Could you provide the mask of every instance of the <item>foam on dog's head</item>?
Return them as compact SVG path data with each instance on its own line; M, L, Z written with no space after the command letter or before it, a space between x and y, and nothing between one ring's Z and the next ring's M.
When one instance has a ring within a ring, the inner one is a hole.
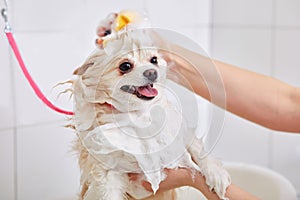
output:
M97 28L97 34L99 38L96 41L96 46L101 49L105 47L107 42L108 41L116 34L118 33L136 29L145 28L149 28L150 24L147 16L142 13L134 11L128 10L124 10L118 13L112 13L107 16L104 20L100 21L100 22Z

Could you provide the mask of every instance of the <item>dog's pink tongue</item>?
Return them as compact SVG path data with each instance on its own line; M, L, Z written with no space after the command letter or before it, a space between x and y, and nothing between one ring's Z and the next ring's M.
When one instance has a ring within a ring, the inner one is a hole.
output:
M157 96L158 92L155 88L151 87L151 85L146 85L148 86L142 86L138 87L137 91L142 95L148 97L153 97Z

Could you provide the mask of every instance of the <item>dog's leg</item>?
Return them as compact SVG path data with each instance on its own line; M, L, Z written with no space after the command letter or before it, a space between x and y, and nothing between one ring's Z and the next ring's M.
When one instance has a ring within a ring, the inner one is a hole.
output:
M193 161L197 164L200 169L201 174L205 177L206 181L206 183L210 188L212 190L222 199L228 199L225 196L226 190L229 185L230 185L231 181L230 176L227 171L223 168L222 164L220 161L209 156L204 156L206 157L201 158L201 154L203 155L203 152L202 154L198 153L203 151L203 145L201 140L197 139L195 139L195 140L191 146L189 147L189 151L192 156Z
M102 186L105 192L103 194L103 200L121 200L126 199L126 195L125 191L127 186L129 182L128 177L126 174L122 174L118 172L114 171L108 171L104 180L103 181Z
M91 180L86 193L83 199L86 200L122 200L126 199L126 195L125 190L128 184L128 178L126 174L122 174L114 171L106 171L102 170L104 171L93 172L92 180Z

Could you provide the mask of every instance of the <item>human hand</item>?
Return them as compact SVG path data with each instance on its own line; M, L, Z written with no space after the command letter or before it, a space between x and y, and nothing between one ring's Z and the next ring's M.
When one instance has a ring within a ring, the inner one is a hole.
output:
M184 186L189 186L194 188L198 190L203 193L206 197L207 198L211 200L219 200L219 198L217 194L210 190L210 188L206 185L204 176L198 172L192 172L192 170L187 168L179 168L177 169L165 169L166 177L166 179L161 182L159 186L159 188L156 194L158 194L174 189ZM138 181L141 175L142 174L133 173L129 173L128 176L131 182L132 181ZM151 184L145 180L141 181L142 186L148 191L153 192L151 186Z
M166 175L166 179L160 183L157 193L161 193L169 190L184 186L190 186L202 192L207 199L214 200L219 200L219 198L215 192L211 191L206 182L204 176L198 172L192 172L191 169L183 168L179 168L177 169L165 169ZM238 200L242 199L247 200L258 200L260 199L250 194L236 186L232 184L227 188L226 194L226 198L227 197L232 200ZM128 174L130 181L134 181L138 180L141 174L133 173ZM151 184L145 180L142 182L142 186L148 191L153 192L151 188Z
M159 190L156 192L164 192L173 189L183 186L191 186L193 185L193 181L192 174L191 170L186 168L180 168L176 169L166 169L164 170L166 174L166 179L161 182L159 186ZM128 176L130 181L137 181L141 175L142 174L134 173L129 173ZM153 192L151 186L151 184L145 180L142 181L142 186L148 191Z

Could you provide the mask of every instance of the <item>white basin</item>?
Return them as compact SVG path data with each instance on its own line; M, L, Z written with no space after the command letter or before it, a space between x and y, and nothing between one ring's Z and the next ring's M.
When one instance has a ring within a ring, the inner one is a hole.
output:
M232 182L241 188L258 197L264 200L297 200L297 194L296 190L292 184L285 177L278 173L272 170L267 168L254 165L245 164L241 163L229 163L225 165L232 178Z
M246 191L258 197L263 200L297 200L297 194L295 189L291 183L284 177L278 173L274 171L267 168L254 165L239 163L227 163L223 166L227 169L231 176L233 183L241 188ZM206 198L198 191L193 188L189 187L183 187L178 189L177 189L179 196L179 200L206 200ZM62 198L58 200L72 200L77 198L72 197L68 198Z
M244 190L258 197L263 200L297 200L297 194L295 189L291 183L284 177L278 173L274 171L267 168L254 165L245 164L241 163L226 163L225 167L231 175L232 182ZM180 200L202 200L206 199L202 194L193 188L184 187L179 189Z

